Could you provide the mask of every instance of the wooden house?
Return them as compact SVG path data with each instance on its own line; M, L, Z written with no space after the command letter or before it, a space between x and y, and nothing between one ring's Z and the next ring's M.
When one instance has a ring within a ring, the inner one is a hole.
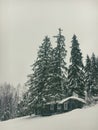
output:
M74 96L73 96L66 98L60 101L54 102L50 102L44 105L42 112L42 115L45 116L54 114L59 113L67 112L73 110L74 109L81 108L86 104L85 100Z
M66 112L70 111L74 109L81 108L86 104L85 100L77 97L71 96L73 97L70 97L66 98L59 102L57 108L57 112L63 113L61 112Z

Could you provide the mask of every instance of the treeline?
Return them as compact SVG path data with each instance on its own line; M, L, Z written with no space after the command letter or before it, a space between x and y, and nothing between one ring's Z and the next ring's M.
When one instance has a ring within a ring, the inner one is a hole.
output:
M6 83L5 83L1 85L0 86L0 120L2 121L10 119L12 119L19 116L20 115L19 112L19 106L20 102L22 99L22 91L20 95L20 90L21 86L19 84L16 88L10 84Z
M57 47L53 48L49 37L47 35L44 39L39 49L36 61L34 63L31 67L32 67L32 74L28 75L29 80L27 82L28 87L29 85L29 90L24 97L24 100L19 104L23 104L20 106L25 106L21 108L22 110L22 114L21 112L20 116L25 114L25 115L29 114L36 113L37 110L41 110L47 102L57 101L70 96L76 95L81 98L85 98L85 96L88 104L89 104L93 102L93 97L97 96L98 94L98 57L96 57L94 52L90 58L87 54L87 57L85 61L85 66L83 63L83 58L81 50L79 46L79 43L77 39L76 35L73 35L72 39L70 63L69 67L66 66L66 60L67 52L65 44L65 38L62 34L62 30L60 28L59 30L59 34L53 37L56 39L56 46Z

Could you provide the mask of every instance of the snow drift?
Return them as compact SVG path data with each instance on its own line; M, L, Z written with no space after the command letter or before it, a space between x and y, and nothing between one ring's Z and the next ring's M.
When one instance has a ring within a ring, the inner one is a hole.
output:
M98 130L98 105L94 105L96 106L93 106L89 108L77 109L70 112L56 115L44 117L37 117L35 116L19 118L7 121L1 122L0 123L0 130Z

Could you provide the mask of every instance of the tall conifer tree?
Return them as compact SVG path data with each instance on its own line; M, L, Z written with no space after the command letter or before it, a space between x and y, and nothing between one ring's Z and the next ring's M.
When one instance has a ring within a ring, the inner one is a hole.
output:
M46 103L48 99L47 100L48 96L47 97L48 90L48 86L49 88L48 81L49 77L50 65L51 59L52 49L50 39L46 36L44 40L43 41L42 45L39 47L38 56L36 61L33 65L32 68L33 66L33 74L32 74L28 77L30 77L30 79L28 83L30 87L29 91L30 95L30 100L29 102L31 110L33 106L34 108L34 109L38 111L38 109L41 109L44 103Z
M59 29L59 34L56 36L53 37L57 38L57 42L56 40L57 46L53 49L52 58L53 56L52 60L51 64L52 62L52 66L51 70L52 68L52 73L53 73L51 78L52 84L51 94L53 98L54 101L59 100L63 98L64 98L65 94L64 96L64 91L66 87L66 81L67 69L65 60L66 58L66 54L67 52L65 48L65 38L61 33L61 31L63 30Z
M70 59L71 65L69 66L68 75L68 92L69 90L68 95L71 96L74 94L77 94L79 98L80 97L84 97L84 75L83 68L82 55L81 50L80 50L78 41L76 35L74 35L72 39L71 53L71 57Z
M87 54L86 63L84 68L85 74L85 94L87 103L91 103L92 99L91 89L92 83L92 73L91 69L92 71L91 66L91 60L89 56Z
M98 82L98 67L97 69L98 65L97 67L97 61L94 53L93 52L91 59L91 68L92 74L91 79L92 83L91 88L92 92L91 90L93 96L96 96L94 95L98 94L98 86L97 88Z

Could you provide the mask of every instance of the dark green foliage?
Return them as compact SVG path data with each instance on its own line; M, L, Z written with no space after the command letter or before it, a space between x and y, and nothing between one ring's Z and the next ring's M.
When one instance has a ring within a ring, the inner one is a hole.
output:
M92 73L91 60L88 55L87 55L85 67L84 66L85 74L85 95L86 93L85 97L86 95L86 100L88 104L90 104L92 99L91 89L92 83Z
M18 117L25 116L31 113L29 113L28 105L29 101L28 96L28 92L26 92L25 94L24 92L23 98L19 104L18 102L17 111L17 115Z
M98 56L96 59L96 77L97 87L98 89Z
M4 121L12 118L11 117L10 115L11 115L9 110L6 110L3 114L1 118L2 121Z
M0 119L2 115L2 107L1 98L0 100Z
M56 40L57 46L53 49L51 45L50 39L46 36L43 42L39 48L38 54L37 58L35 62L32 66L32 69L33 73L28 76L29 78L27 85L29 85L28 98L28 102L21 101L19 108L23 107L24 110L20 111L20 115L25 115L34 113L43 115L42 111L43 112L45 105L47 106L47 102L48 103L52 101L55 102L62 99L75 94L79 96L77 97L85 98L85 90L89 96L97 94L98 82L98 59L94 58L94 54L91 59L87 55L86 63L85 67L84 67L82 59L82 55L76 35L74 35L72 39L71 54L69 69L67 69L65 59L66 61L66 54L67 52L65 48L65 38L61 33L62 29L59 29L59 33L57 36L53 36L58 40ZM28 108L24 109L24 108L26 104L28 104ZM24 100L26 100L25 97Z
M57 39L57 46L53 49L51 45L50 39L46 36L42 44L39 48L38 54L36 62L32 65L33 74L29 75L29 79L28 84L30 86L29 91L29 110L34 112L37 114L41 114L41 110L47 102L59 100L65 97L65 93L66 81L66 75L67 71L65 59L66 55L65 44L65 38L62 34L61 36L61 31L59 28L59 34L56 36L55 36Z
M33 74L32 74L29 76L30 78L29 82L28 82L30 86L29 93L30 91L30 98L29 105L32 110L32 106L34 109L38 109L43 106L43 104L49 100L49 96L48 92L49 88L47 87L49 87L48 82L50 75L50 64L51 60L52 50L50 39L46 36L44 40L43 41L42 45L39 47L38 56L36 61L33 65L32 68L33 66Z
M52 63L51 61L52 65L52 68L51 66L52 71L52 75L51 79L52 85L52 89L51 93L52 97L51 95L52 100L59 100L65 97L64 92L65 92L66 84L67 71L66 64L65 60L67 51L65 49L65 38L61 33L61 29L59 29L59 34L56 36L53 37L57 38L57 42L56 40L57 45L53 50L52 55L53 59L52 57Z
M92 83L91 88L91 92L94 97L97 93L98 95L98 67L97 60L94 53L93 52L91 59L91 74L92 72L91 79L91 85Z
M86 88L85 88L87 92L88 94L89 92L91 84L92 86L91 76L92 78L92 73L91 60L87 54L85 69L84 67L85 73L85 80L86 86L85 84Z
M79 48L79 44L77 40L76 35L74 35L72 39L71 55L71 56L70 60L71 64L69 67L68 74L68 89L69 93L68 91L69 96L73 95L73 93L75 93L80 97L84 97L84 86L85 88L84 79L83 65L82 58L82 54L80 49Z
M97 59L94 54L95 53L93 53L91 58L89 58L88 54L87 56L85 68L85 87L86 85L85 89L87 93L87 101L88 103L92 103L93 97L94 96L98 95L98 68Z

